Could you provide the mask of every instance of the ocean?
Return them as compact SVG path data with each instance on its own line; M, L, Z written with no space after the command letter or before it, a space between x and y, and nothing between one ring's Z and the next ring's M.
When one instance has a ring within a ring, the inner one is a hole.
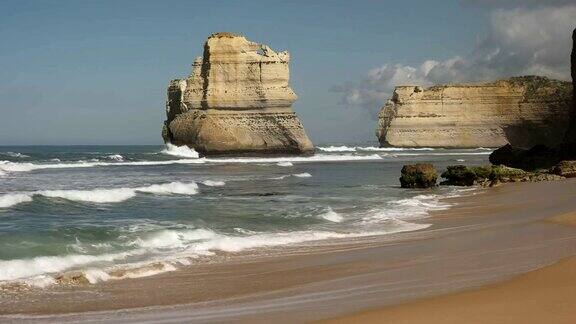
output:
M441 198L466 194L469 188L442 187L426 190L400 189L398 179L402 166L409 163L432 162L440 172L449 164L486 165L490 149L379 148L369 145L320 145L315 155L306 157L232 157L202 158L186 147L164 146L30 146L0 147L0 286L13 284L46 287L61 283L66 274L80 274L89 283L148 276L211 260L230 253L255 251L281 253L284 246L310 246L325 240L390 235L395 233L426 230L429 226L429 212L451 207Z

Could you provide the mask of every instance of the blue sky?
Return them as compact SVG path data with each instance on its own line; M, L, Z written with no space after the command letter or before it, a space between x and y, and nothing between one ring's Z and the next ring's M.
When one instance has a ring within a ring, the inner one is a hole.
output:
M469 75L481 75L486 78L518 73L542 66L531 61L514 69L482 67L482 73L469 73L481 65L476 57L497 47L512 51L504 46L516 43L501 44L508 33L499 31L498 18L501 25L526 14L559 15L573 4L551 0L551 7L559 12L538 14L539 10L551 10L528 1L500 6L498 1L247 1L12 1L0 0L0 144L161 144L160 130L164 117L165 89L169 80L188 75L194 57L199 56L207 36L220 30L244 34L250 40L267 44L276 50L288 50L291 54L291 85L300 97L294 106L313 141L320 143L373 141L376 124L373 116L390 92L391 84L409 82L429 84L448 81L447 74L458 81L476 80ZM542 74L564 78L562 56L545 62ZM563 22L557 34L541 36L548 42L563 42L562 35L571 22ZM434 74L422 67L426 61L434 62ZM569 11L566 21L576 17ZM526 18L520 24L535 20ZM555 16L544 18L556 21Z

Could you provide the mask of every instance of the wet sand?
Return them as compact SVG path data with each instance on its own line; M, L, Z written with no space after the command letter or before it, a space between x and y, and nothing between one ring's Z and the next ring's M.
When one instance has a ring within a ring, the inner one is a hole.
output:
M260 322L299 322L333 318L369 309L386 310L413 304L378 309L386 305L396 305L428 297L483 287L508 280L521 274L550 265L576 254L576 228L565 224L565 214L576 211L576 180L553 182L513 184L485 190L473 196L449 199L456 204L452 209L437 212L425 222L433 221L433 226L422 231L344 241L336 240L313 246L296 246L264 251L257 255L246 254L222 256L220 262L193 265L181 270L146 278L111 281L102 284L12 292L0 292L0 321L55 322L227 322L231 321ZM549 268L554 273L541 275L554 278L566 268L562 264L569 264L576 270L570 259ZM514 280L521 280L541 272L535 271ZM351 316L373 316L368 312ZM521 285L511 281L502 285Z
M395 306L391 306L344 316L322 322L327 323L476 323L576 323L576 257L570 257L554 264L519 276L503 283L490 285L479 289L430 298ZM549 221L570 226L576 226L576 212L550 217Z

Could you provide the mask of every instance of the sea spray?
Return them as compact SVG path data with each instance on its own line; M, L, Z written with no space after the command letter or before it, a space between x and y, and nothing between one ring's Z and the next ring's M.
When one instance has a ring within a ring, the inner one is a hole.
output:
M333 208L328 207L326 211L318 216L323 219L331 222L338 223L343 221L343 217L338 213L333 210L331 209Z
M167 143L165 149L161 151L161 153L174 156L194 159L195 158L199 158L199 154L193 149L185 145L183 146L177 146L170 143Z

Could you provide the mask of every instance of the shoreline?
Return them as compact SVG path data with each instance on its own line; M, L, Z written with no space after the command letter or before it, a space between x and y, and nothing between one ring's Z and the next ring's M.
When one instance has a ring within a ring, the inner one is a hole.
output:
M130 322L174 318L178 321L223 321L235 319L246 321L264 321L281 316L286 322L320 320L356 313L360 311L483 286L499 282L576 254L576 231L572 228L543 220L575 210L576 180L553 182L510 184L485 190L468 197L445 198L456 205L447 210L435 211L425 221L435 223L430 229L405 233L377 240L366 238L343 243L327 244L305 251L288 247L280 254L253 259L247 258L219 264L202 264L146 278L111 281L95 285L24 293L14 300L0 296L0 319L35 321L116 321L120 319Z
M333 324L344 323L381 323L385 322L402 323L540 323L548 322L559 323L573 323L576 318L576 310L572 301L576 299L576 256L571 256L552 264L517 276L509 280L488 285L475 289L411 301L405 304L393 305L346 315L320 322ZM576 227L576 211L547 218L544 222L550 222L572 227Z

